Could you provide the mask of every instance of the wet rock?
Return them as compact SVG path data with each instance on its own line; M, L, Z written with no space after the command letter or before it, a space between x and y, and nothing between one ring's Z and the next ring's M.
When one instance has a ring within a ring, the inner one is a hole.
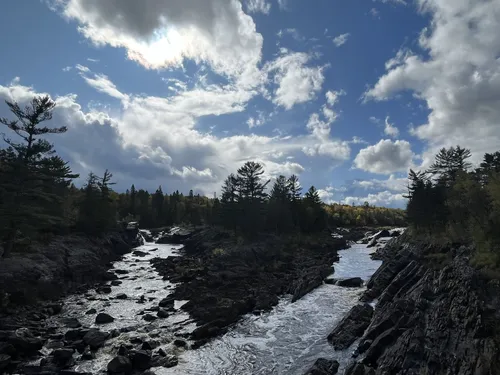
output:
M57 349L62 348L64 347L64 343L60 341L51 341L47 343L46 342L45 347L48 349Z
M11 356L10 356L6 354L0 354L0 371L2 371L6 369L9 365L10 364L12 359Z
M110 286L106 285L105 286L101 286L96 290L98 294L99 293L104 294L108 294L112 291Z
M167 355L167 354L164 349L160 348L159 350L158 348L158 355L163 356L161 357L166 357Z
M110 323L114 321L114 319L111 315L104 313L100 313L96 316L95 323L98 324L105 324Z
M113 271L115 272L115 273L120 275L127 274L130 272L127 270L117 269Z
M58 374L61 375L94 375L91 373L85 372L81 372L70 370L60 370Z
M86 335L88 331L84 330L69 330L65 333L64 337L66 341L75 341L80 340Z
M107 368L108 372L112 374L129 374L131 373L133 368L130 359L124 356L118 356L114 358L108 363Z
M13 345L10 344L5 342L0 342L0 354L7 354L11 356L15 355L16 354L16 350Z
M88 315L96 314L97 312L98 311L94 308L89 309L85 314Z
M373 313L373 309L369 304L355 305L344 318L340 322L337 326L328 336L328 341L333 345L336 350L342 350L346 349L353 344L356 339L361 336L370 323Z
M174 355L167 355L165 356L155 356L152 358L151 365L154 367L163 367L168 368L176 366L178 363L178 358Z
M76 329L74 328L78 328L82 326L78 319L74 318L64 318L62 321L62 322L66 327Z
M86 349L79 358L83 361L90 361L94 359L95 359L95 355L90 349Z
M96 350L104 345L104 342L108 339L109 335L109 333L100 331L101 330L95 329L90 329L87 333L83 338L83 341L88 345L89 345L92 350Z
M115 298L118 299L123 300L128 298L128 296L124 293L119 293L121 294L117 294Z
M145 370L150 368L151 366L151 353L145 350L138 350L130 355L132 362L133 368L139 370Z
M326 278L324 281L325 284L334 285L335 285L338 280L335 278Z
M67 363L71 360L73 359L73 355L74 351L73 349L55 349L52 354L55 362L60 365L63 365Z
M157 317L161 319L164 319L168 317L169 315L167 311L163 309L159 309L157 313Z
M367 247L367 248L371 248L377 245L378 243L377 239L375 238L373 238L368 242Z
M148 350L150 351L154 349L159 345L158 342L157 342L153 340L151 340L143 342L141 349L144 350Z
M47 305L47 309L50 315L54 315L59 314L62 310L63 307L62 304L57 303L54 303Z
M224 320L217 320L205 324L194 329L191 335L194 340L200 340L210 338L216 336L217 336L221 329L220 326L224 324Z
M151 322L157 319L157 317L156 317L151 314L146 314L141 318L144 320L148 322Z
M306 375L336 375L339 367L339 362L335 360L330 360L322 358L319 358L314 364L305 374Z
M7 342L9 343L19 352L26 355L30 355L34 354L43 347L43 340L39 338L34 336L32 332L26 328L19 328L13 333L9 334Z
M118 280L114 280L109 283L113 286L118 286L122 284L122 281Z
M363 286L363 282L364 282L362 279L358 277L353 277L355 278L351 278L341 279L337 281L336 285L344 287L359 287Z
M133 255L141 257L144 257L149 254L143 251L137 250L135 250L134 252L133 250Z
M71 346L69 346L73 348L81 354L84 352L87 345L83 340L80 340L73 342Z
M187 347L187 342L181 339L175 339L173 342L174 345L178 347L185 347L183 348Z

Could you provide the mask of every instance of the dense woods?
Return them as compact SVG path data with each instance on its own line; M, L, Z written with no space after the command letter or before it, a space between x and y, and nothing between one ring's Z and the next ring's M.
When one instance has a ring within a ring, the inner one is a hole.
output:
M60 234L77 231L97 236L130 221L139 221L141 227L148 228L168 226L175 224L218 225L250 237L262 231L281 233L298 232L310 233L340 226L367 225L389 226L405 224L404 210L371 207L367 204L357 207L336 204L326 205L322 201L315 186L303 191L297 176L278 176L273 183L263 178L265 171L260 163L248 162L225 179L220 198L210 198L196 194L191 190L185 195L181 192L165 193L161 186L154 192L138 189L133 184L126 192L118 193L112 189L115 182L112 173L106 170L102 177L90 172L83 187L77 188L71 181L79 176L73 173L70 166L56 154L52 144L42 137L49 134L57 135L68 131L65 127L53 128L45 125L51 120L55 104L49 97L35 97L27 107L21 108L17 103L7 102L14 119L1 118L0 123L8 127L13 138L3 136L7 147L0 151L0 233L4 249L4 256L9 254L15 245L22 245L34 239L41 240L49 238L53 234Z
M434 162L428 170L417 172L410 170L409 177L407 216L413 232L420 236L424 236L435 242L443 242L463 244L473 244L476 250L472 262L479 267L496 268L500 267L500 233L498 229L500 225L500 151L492 154L486 153L478 168L472 170L472 165L468 160L471 155L469 150L456 146L448 149L444 148L439 151Z

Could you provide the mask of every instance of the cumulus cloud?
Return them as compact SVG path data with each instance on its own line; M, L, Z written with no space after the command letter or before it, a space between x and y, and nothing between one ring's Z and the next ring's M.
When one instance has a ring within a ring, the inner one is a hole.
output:
M270 3L265 0L247 0L246 3L246 7L248 12L253 13L257 13L259 12L265 14L269 14L271 9L271 3Z
M389 122L389 116L387 116L385 120L385 124L384 133L389 136L395 138L397 138L399 135L399 129Z
M333 38L333 40L332 40L336 47L339 47L345 44L347 41L350 35L350 33L344 33Z
M266 64L265 69L269 74L274 74L274 82L277 86L274 95L273 101L274 103L287 109L291 109L294 105L312 100L321 89L324 79L323 71L325 67L312 67L307 65L312 57L306 53L295 52L282 55L273 61Z
M409 142L402 140L393 141L388 139L381 140L376 144L360 150L354 161L355 167L369 172L381 174L388 174L400 171L406 171L411 165L414 155L411 150L411 146Z
M249 159L263 162L269 176L284 174L300 173L306 169L298 162L289 160L306 148L314 149L314 155L323 155L334 161L341 162L350 156L348 143L325 136L320 138L314 133L294 137L280 136L238 135L223 137L201 132L195 128L198 118L208 115L220 115L242 111L248 99L246 92L234 91L230 88L213 88L188 90L168 98L124 94L118 95L111 90L102 90L101 86L86 80L92 87L114 97L121 96L120 106L109 111L94 109L84 110L77 101L76 94L56 97L57 104L54 120L55 124L68 126L69 132L53 138L57 149L70 162L76 171L84 175L92 170L98 173L109 167L122 189L133 183L150 188L164 183L166 177L170 188L182 189L187 185L207 194L219 191L223 179ZM25 104L35 95L46 94L22 85L17 77L8 85L0 87L0 98ZM6 105L0 108L0 115L8 115Z
M250 16L244 13L240 2L236 0L187 0L180 2L176 0L164 0L148 1L147 6L134 0L70 0L64 1L52 0L63 15L79 23L78 31L96 45L107 45L126 49L129 58L150 69L181 67L185 59L208 63L214 71L228 77L241 79L246 84L255 84L258 73L257 65L260 61L263 38L256 30L255 24ZM263 1L250 2L255 5Z
M483 153L496 151L500 142L500 66L498 58L500 54L500 2L467 0L462 1L440 0L417 0L420 11L432 17L430 25L421 32L418 42L421 49L425 50L425 55L407 51L401 51L386 64L387 71L365 95L368 100L387 100L402 91L411 91L415 96L426 103L429 113L426 123L414 127L413 134L428 143L429 147L424 161L438 149L458 144L471 149L473 153L473 161L477 161Z

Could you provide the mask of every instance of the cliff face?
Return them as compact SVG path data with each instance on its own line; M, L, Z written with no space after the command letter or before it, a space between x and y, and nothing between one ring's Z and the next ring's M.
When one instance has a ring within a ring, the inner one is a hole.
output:
M407 243L407 237L403 236L388 245L379 256L384 259L384 263L371 279L362 301L378 300L372 319L362 338L356 351L359 357L346 371L347 375L417 374L482 375L500 373L500 285L498 280L489 281L483 278L468 264L470 249L464 247L449 249L449 262L436 268L425 255L433 250L421 245Z
M56 236L49 244L34 244L21 253L13 253L10 257L0 260L0 314L2 311L2 307L29 304L39 301L54 299L81 287L108 279L113 276L107 272L107 263L117 259L122 255L130 251L133 246L137 246L137 232L125 231L112 233L99 238L90 238L85 236L75 235Z

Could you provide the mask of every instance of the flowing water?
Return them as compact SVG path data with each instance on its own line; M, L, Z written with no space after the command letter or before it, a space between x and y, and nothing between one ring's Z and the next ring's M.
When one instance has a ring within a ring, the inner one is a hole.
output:
M172 368L153 368L153 372L160 375L181 374L229 374L302 374L320 357L337 359L341 364L341 371L351 354L349 350L336 353L325 339L341 318L356 304L364 288L345 288L334 285L324 284L293 304L289 298L283 298L273 310L259 316L247 315L229 332L197 350L185 350L176 348L170 343L175 336L193 330L194 325L186 314L179 311L164 319L148 322L142 319L143 311L155 306L172 291L174 285L162 279L151 266L149 260L155 257L165 257L178 255L179 245L164 245L148 243L136 249L147 254L141 257L134 253L128 254L120 261L114 263L114 269L127 272L119 275L122 285L113 286L111 294L100 294L94 291L81 295L74 295L65 300L63 317L75 317L85 326L94 327L95 314L84 314L90 309L106 312L115 318L114 322L99 326L100 330L115 331L116 337L106 342L106 346L98 351L96 360L80 362L74 370L96 373L105 371L107 363L116 355L117 347L122 343L128 343L134 337L157 341L164 350L179 355L179 365ZM372 250L361 244L354 244L351 248L339 252L340 261L334 264L334 278L360 277L367 281L382 262L370 260L369 254ZM123 300L114 298L124 292L128 298ZM176 308L180 307L184 301L176 301Z

